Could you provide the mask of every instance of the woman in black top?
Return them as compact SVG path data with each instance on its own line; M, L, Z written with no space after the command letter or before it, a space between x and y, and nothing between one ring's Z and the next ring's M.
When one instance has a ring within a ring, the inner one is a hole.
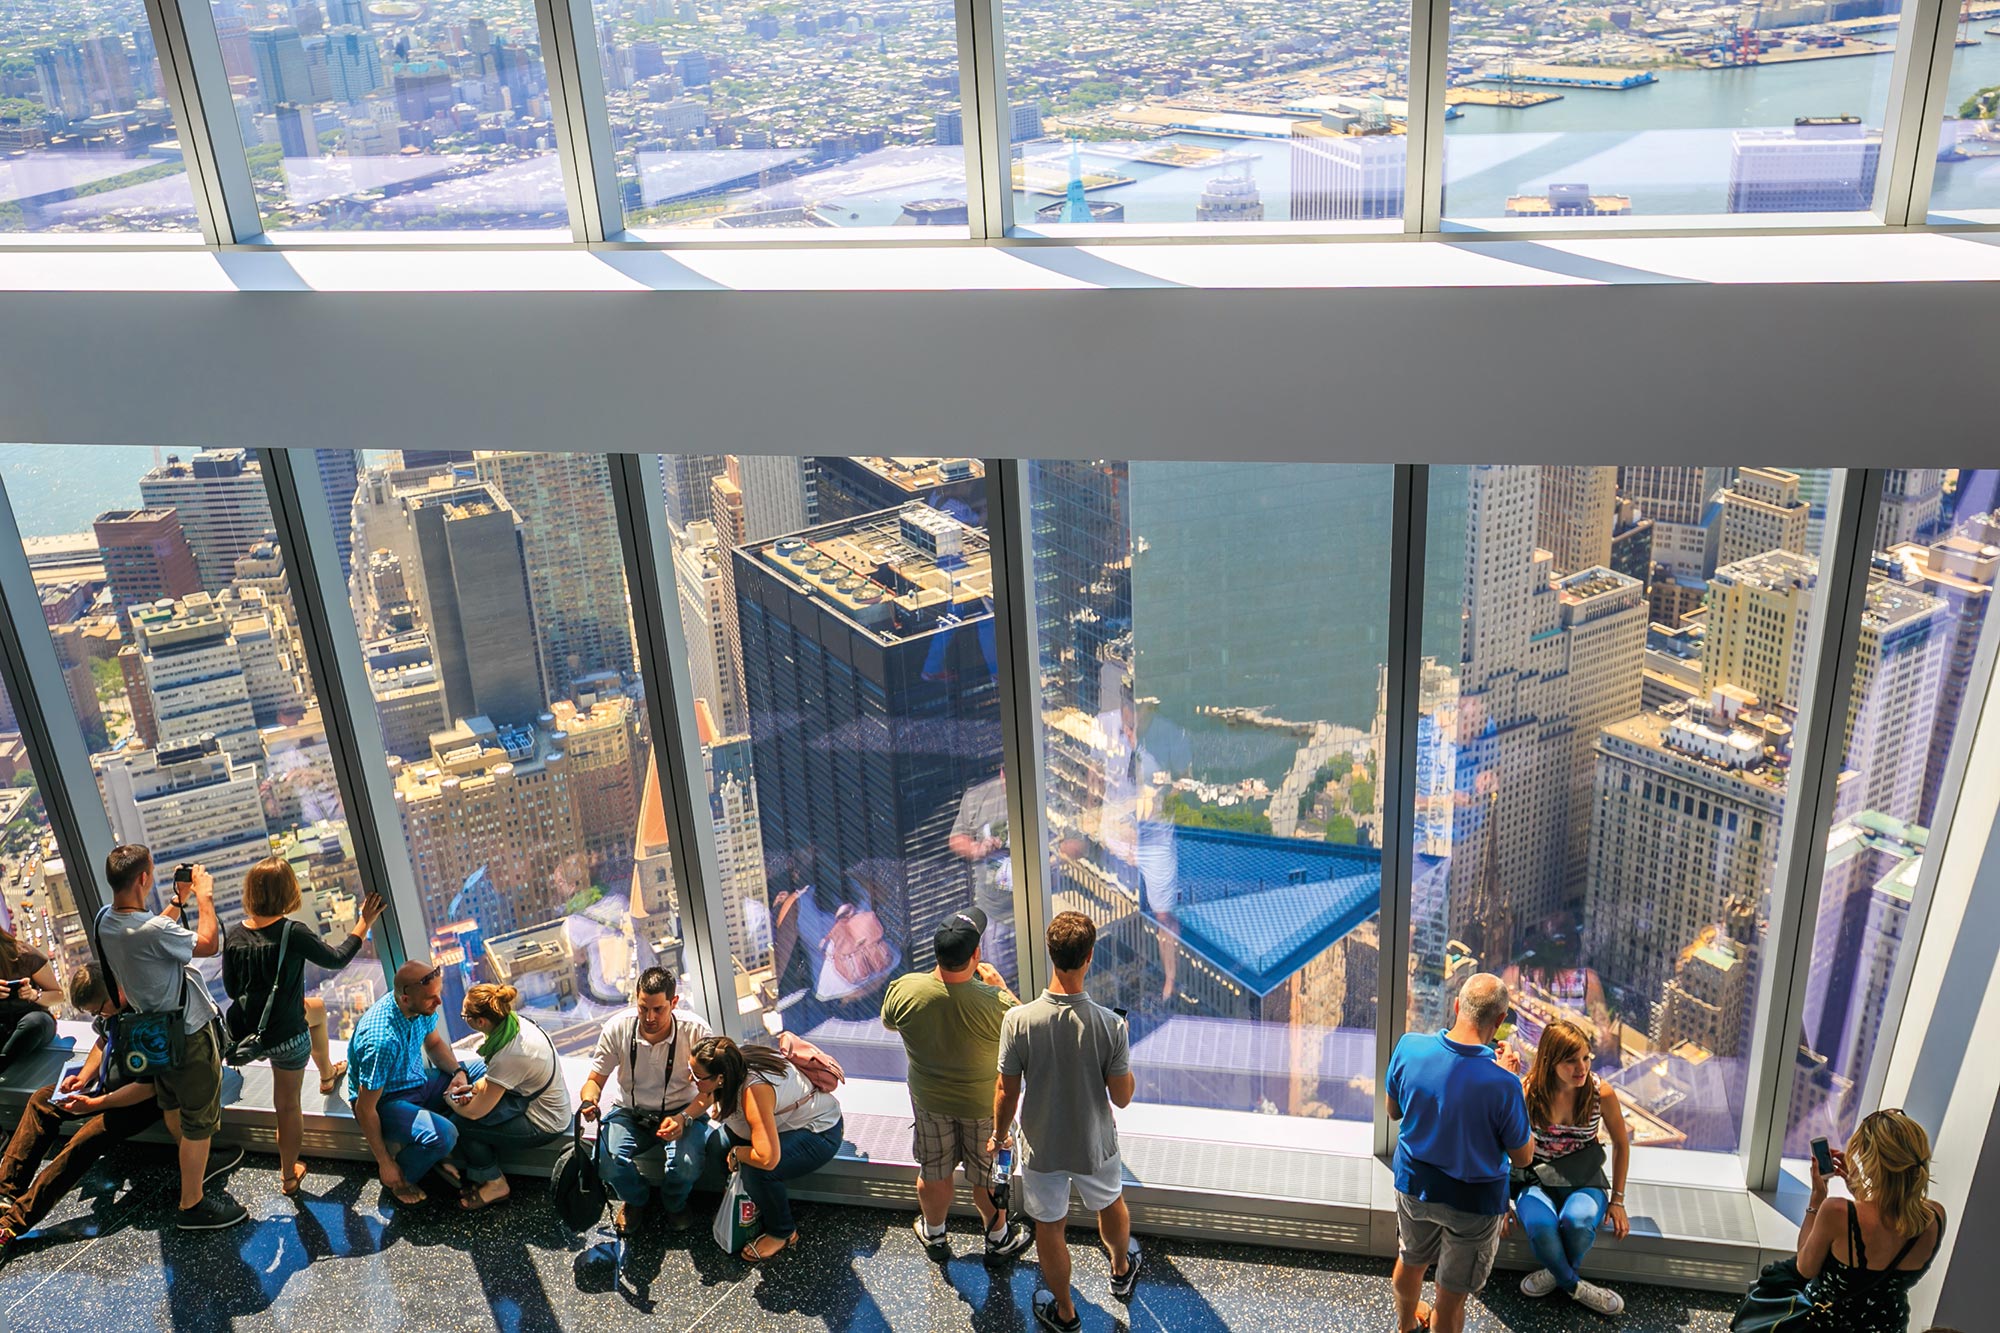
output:
M1834 1151L1835 1175L1845 1180L1851 1199L1829 1197L1828 1178L1811 1162L1811 1193L1800 1230L1796 1263L1812 1312L1802 1327L1832 1333L1906 1333L1911 1315L1906 1293L1924 1277L1942 1242L1946 1218L1943 1206L1927 1198L1931 1146L1926 1130L1900 1110L1880 1110L1863 1118L1843 1151Z
M306 1173L299 1156L303 1132L301 1089L308 1055L319 1071L322 1096L332 1095L347 1066L331 1062L324 1002L304 994L304 969L308 962L338 972L356 956L370 927L383 911L383 899L373 892L366 896L353 929L338 945L327 946L313 929L287 917L303 900L290 863L273 855L251 868L244 879L244 920L229 931L223 947L223 979L232 1004L225 1018L234 1039L254 1033L275 984L276 994L264 1040L272 1067L282 1193L295 1196ZM277 975L280 944L287 938L282 976Z

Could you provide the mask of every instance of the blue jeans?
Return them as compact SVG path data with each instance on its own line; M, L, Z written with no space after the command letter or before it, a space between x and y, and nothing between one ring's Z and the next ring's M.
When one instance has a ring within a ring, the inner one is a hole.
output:
M670 1213L683 1209L702 1174L712 1140L719 1132L706 1117L690 1117L684 1135L670 1146L656 1138L641 1142L632 1109L620 1106L604 1114L598 1138L597 1158L600 1174L608 1193L617 1201L643 1207L651 1198L652 1188L641 1175L637 1163L644 1154L674 1149L664 1169L660 1191L662 1203Z
M781 1238L789 1237L796 1229L785 1183L813 1172L837 1155L844 1139L843 1120L822 1133L804 1129L783 1132L779 1135L780 1159L776 1166L768 1170L743 1165L738 1168L744 1189L757 1206L763 1233Z
M1515 1200L1515 1210L1536 1258L1554 1275L1562 1289L1573 1292L1580 1280L1576 1268L1593 1245L1607 1206L1607 1196L1601 1189L1580 1188L1569 1191L1560 1206L1539 1185L1527 1190Z
M407 1181L417 1184L452 1153L459 1136L450 1115L443 1094L451 1078L435 1070L422 1084L381 1094L376 1106L383 1137ZM485 1074L485 1062L475 1056L463 1058L462 1065L468 1079L475 1082Z
M551 1132L535 1126L526 1113L528 1104L518 1093L507 1091L485 1116L475 1119L452 1113L451 1122L458 1135L453 1157L463 1167L466 1179L481 1185L498 1179L504 1174L499 1160L502 1154L534 1148L566 1136L568 1128Z

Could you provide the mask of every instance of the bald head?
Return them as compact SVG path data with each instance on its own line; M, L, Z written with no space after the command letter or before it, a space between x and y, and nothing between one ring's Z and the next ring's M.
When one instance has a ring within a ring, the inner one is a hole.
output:
M435 965L429 961L419 960L412 960L404 963L397 969L394 979L396 988L399 993L417 990L421 988L425 980L435 969Z
M1506 983L1497 975L1482 973L1469 978L1461 988L1457 1000L1461 1021L1468 1022L1478 1029L1483 1039L1488 1038L1502 1025L1511 1006L1511 996Z
M443 985L440 966L433 962L413 960L400 965L394 976L395 996L399 1008L408 1016L417 1017L434 1013L442 1003Z

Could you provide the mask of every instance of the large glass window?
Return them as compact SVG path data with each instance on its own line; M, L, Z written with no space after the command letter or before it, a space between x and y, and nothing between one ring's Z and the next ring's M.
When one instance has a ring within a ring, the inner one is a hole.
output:
M1099 1001L1129 1010L1139 1097L1147 1102L1366 1122L1372 1118L1382 859L1379 791L1390 531L1393 469L1385 467L1080 460L1030 463L1032 546L1053 909L1084 911L1100 929L1090 988Z
M1704 215L1855 213L1872 209L1883 150L1882 135L1901 4L1892 0L1850 14L1824 6L1755 4L1690 10L1457 0L1451 11L1449 104L1458 115L1447 126L1443 207L1447 217L1516 226L1537 220Z
M780 1023L839 1055L850 1075L900 1080L906 1068L902 1042L879 1024L883 991L897 976L934 967L933 934L950 914L976 904L990 919L983 954L1013 985L1017 961L1002 761L985 467L975 459L725 456L666 456L662 478L700 726L704 776L720 857L726 929L741 1010L773 1028Z
M201 862L214 877L216 908L225 930L242 919L244 872L273 854L291 861L303 893L294 917L332 939L351 931L368 885L362 885L312 680L306 665L285 554L275 543L262 465L247 451L0 445L0 472L18 520L75 717L89 745L98 789L115 838L151 847L164 884L177 862ZM338 975L308 967L308 992L325 1000L334 1036L341 1038L384 987L372 944ZM223 999L219 962L207 960L203 970L218 1001Z
M568 214L554 146L550 99L533 5L521 0L471 0L438 6L407 0L339 0L296 6L269 0L213 0L215 21L262 216L269 230L567 230Z
M164 91L161 71L142 0L114 0L100 5L71 0L42 4L5 0L0 5L0 232L192 232L197 223L177 126Z
M850 9L767 4L704 13L692 0L597 0L602 62L626 224L629 228L713 229L721 235L747 228L946 227L964 234L967 225L964 141L955 17L951 4L882 5Z
M1992 40L1992 12L1970 0L1959 9L1953 62L1947 89L1929 209L1933 221L2000 221L2000 93L2000 44Z
M1933 831L1950 814L1944 789L1946 764L1967 707L1986 687L1972 672L2000 569L2000 475L1991 470L1890 469L1872 532L1873 559L1845 723L1843 768L1811 939L1811 963L1785 1147L1788 1155L1804 1157L1811 1139L1823 1136L1842 1146L1857 1122L1887 1015L1885 1009Z
M91 950L73 884L55 842L36 775L32 770L12 689L0 682L0 924L22 956L32 953L45 960L59 987L52 1006L59 1017L79 1018L63 998L72 968L91 959ZM29 958L14 975L28 975L39 971Z
M1015 225L1034 229L1063 224L1358 224L1398 230L1403 211L1409 8L1379 0L1350 4L1245 4L1221 13L1177 0L1123 9L1008 0L1004 8Z
M1531 1049L1548 1021L1572 1019L1594 1034L1596 1071L1621 1091L1637 1145L1734 1151L1738 1144L1760 958L1768 924L1822 537L1813 527L1813 496L1825 497L1826 472L1769 468L1434 467L1431 477L1416 806L1410 1024L1417 1029L1446 1026L1457 986L1474 971L1500 972L1516 987L1515 1037Z
M448 998L483 980L516 986L529 1010L565 1051L589 1050L604 1019L629 1006L637 973L656 964L681 975L685 959L673 860L650 743L606 458L599 454L404 450L320 456L342 466L345 487L327 486L338 519L349 533L352 600L433 957L446 965ZM456 998L445 1006L454 1035L465 1035Z

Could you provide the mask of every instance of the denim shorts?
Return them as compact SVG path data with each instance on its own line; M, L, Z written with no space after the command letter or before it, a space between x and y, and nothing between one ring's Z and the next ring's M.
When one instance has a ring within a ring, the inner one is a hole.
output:
M270 1049L267 1059L275 1070L298 1071L306 1068L311 1054L311 1032L307 1030Z

